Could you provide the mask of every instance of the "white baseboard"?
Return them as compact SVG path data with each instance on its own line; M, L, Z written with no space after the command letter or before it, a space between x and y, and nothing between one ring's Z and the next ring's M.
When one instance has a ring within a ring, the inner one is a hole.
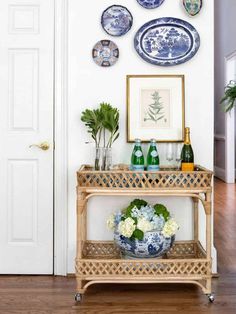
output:
M214 167L214 171L215 177L216 177L222 180L227 183L226 174L226 170L222 168L216 166ZM236 168L235 170L235 179L236 177Z
M222 168L215 166L214 169L215 177L216 177L224 181L225 183L226 181L226 170Z

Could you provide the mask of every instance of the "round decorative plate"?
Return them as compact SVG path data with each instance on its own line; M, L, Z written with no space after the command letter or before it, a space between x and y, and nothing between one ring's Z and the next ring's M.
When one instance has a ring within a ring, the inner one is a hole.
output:
M183 63L191 59L197 52L200 46L200 37L196 29L189 23L180 19L169 17L165 17L163 18L155 19L143 25L136 34L134 40L134 45L137 52L144 60L152 64L163 66L171 66Z
M116 36L121 36L125 34L131 29L133 22L133 18L131 14L127 8L123 6L119 5L113 5L109 7L103 12L101 19L101 23L103 28L109 35Z
M183 4L186 11L189 15L194 16L198 14L201 10L202 6L202 0L183 0Z
M98 42L97 42L93 48L92 53L93 60L94 60L97 65L104 67L108 67L114 65L117 61L119 57L119 50L116 44L113 42L109 40L102 40Z
M137 0L138 3L142 6L147 9L153 9L158 7L166 0Z

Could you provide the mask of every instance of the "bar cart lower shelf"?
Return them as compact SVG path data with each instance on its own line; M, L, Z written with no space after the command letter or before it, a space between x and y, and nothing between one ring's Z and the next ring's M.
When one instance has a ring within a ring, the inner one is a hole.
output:
M150 174L146 172L135 173L127 170L101 172L92 170L84 165L77 174L78 183L77 192L77 253L75 264L77 286L75 298L76 301L81 301L82 296L90 285L101 283L189 283L199 286L208 297L210 302L214 302L214 296L212 293L212 269L211 246L211 194L212 190L211 186L212 172L203 168L199 167L194 172L184 173L180 171L166 170ZM87 241L87 203L90 198L95 196L148 196L189 197L193 200L194 220L194 240L190 241L176 241L170 251L163 258L143 259L134 259L123 257L113 241ZM199 227L198 219L199 215L198 210L199 202L201 202L205 211L206 217L206 251L202 246L200 242L198 233Z
M120 252L115 246L113 242L86 241L84 245L83 258L76 260L76 278L81 288L76 290L78 294L84 294L87 288L93 284L102 283L191 283L200 286L203 292L208 295L210 300L213 301L211 291L207 284L209 279L211 279L211 260L206 260L206 253L199 242L190 241L176 242L170 251L164 258L148 259L127 259L121 256ZM81 296L77 296L79 299Z

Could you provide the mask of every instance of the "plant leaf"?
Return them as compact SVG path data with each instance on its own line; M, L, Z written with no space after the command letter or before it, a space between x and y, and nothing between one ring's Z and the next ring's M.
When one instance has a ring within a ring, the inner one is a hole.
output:
M129 204L132 205L134 207L135 206L139 209L141 209L142 206L146 206L148 203L144 200L138 199L136 199Z
M155 214L159 216L162 215L166 222L169 219L170 215L170 214L166 207L162 204L156 204L155 206L154 204Z
M144 236L144 235L143 231L139 230L140 229L135 229L135 230L132 235L132 239L133 238L140 240L143 240Z

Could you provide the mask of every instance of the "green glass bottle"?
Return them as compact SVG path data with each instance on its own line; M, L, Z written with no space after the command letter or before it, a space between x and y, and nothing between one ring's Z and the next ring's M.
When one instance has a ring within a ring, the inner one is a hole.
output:
M194 155L193 150L191 145L190 136L190 128L185 128L185 138L184 143L181 154L181 167L182 171L194 171Z
M147 170L150 171L156 171L160 170L159 161L159 156L157 148L155 139L151 139L150 144L150 145L147 157Z
M134 171L140 171L144 170L144 156L142 150L141 144L141 140L139 139L135 139L135 143L133 151L131 158L131 169Z

